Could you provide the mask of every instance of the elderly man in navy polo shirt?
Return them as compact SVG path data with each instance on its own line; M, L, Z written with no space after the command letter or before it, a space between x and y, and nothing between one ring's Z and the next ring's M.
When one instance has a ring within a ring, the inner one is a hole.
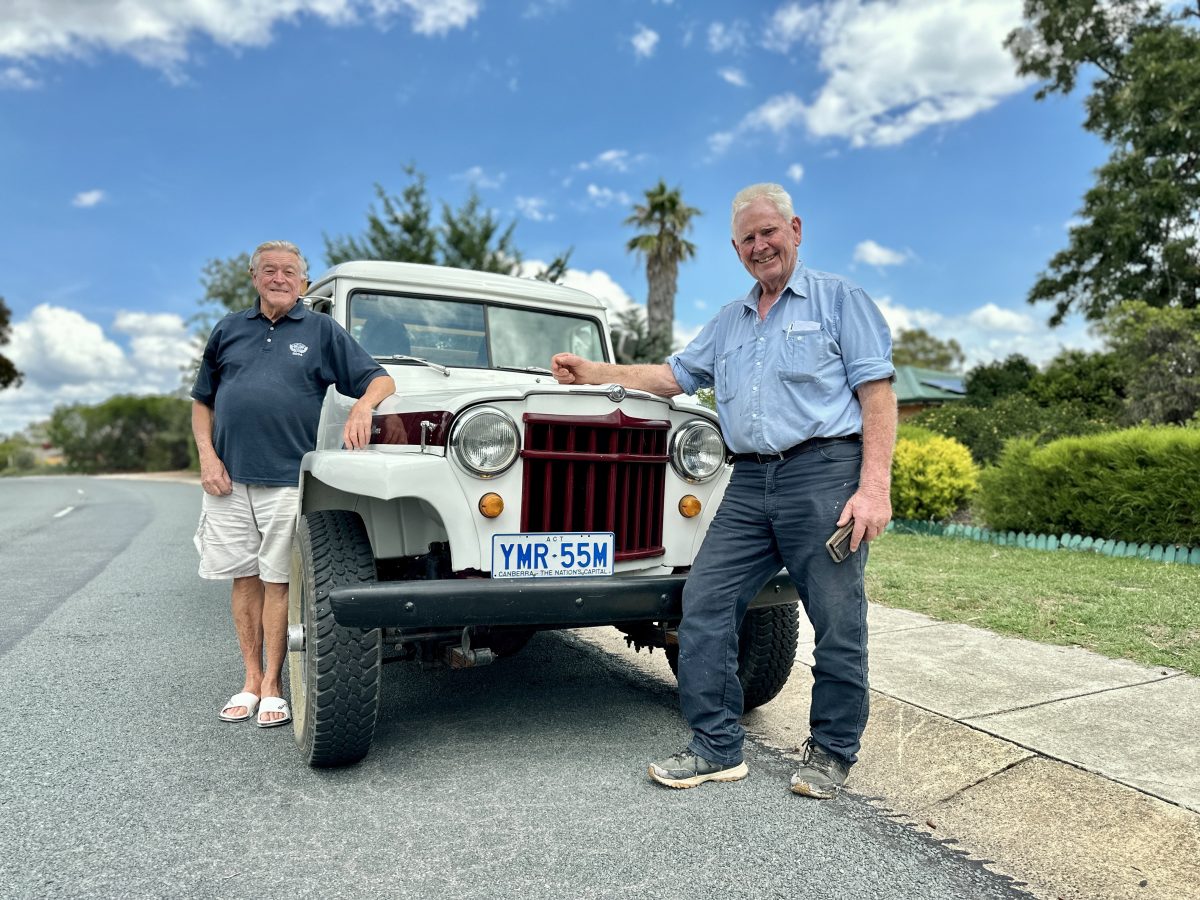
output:
M232 613L245 668L244 686L218 713L222 721L244 721L255 715L259 727L277 727L290 721L290 711L282 693L282 669L285 659L290 548L297 510L299 472L302 455L315 447L320 411L327 387L333 383L341 393L357 398L343 430L344 445L353 450L369 445L373 407L396 390L393 380L331 317L311 312L298 300L307 282L307 266L298 248L287 241L270 241L259 246L252 256L250 272L260 298L253 308L224 317L211 332L191 395L194 399L192 421L205 495L196 541L201 557L199 575L211 579L233 578Z
M802 229L787 192L778 184L757 184L740 191L732 203L732 245L755 283L747 294L723 307L686 348L660 365L619 366L589 361L565 352L554 356L551 366L559 383L601 384L615 382L668 397L713 386L725 442L733 454L734 472L685 586L679 636L678 678L682 710L693 733L684 751L649 765L651 778L674 789L741 779L748 773L743 757L742 692L737 676L738 631L749 601L784 564L795 581L816 635L809 734L803 760L790 782L794 793L825 799L836 796L857 756L868 713L866 602L863 578L868 542L883 532L891 516L890 469L897 419L889 329L876 306L861 289L836 276L807 269L797 261ZM836 527L853 522L849 558L835 563L824 545Z

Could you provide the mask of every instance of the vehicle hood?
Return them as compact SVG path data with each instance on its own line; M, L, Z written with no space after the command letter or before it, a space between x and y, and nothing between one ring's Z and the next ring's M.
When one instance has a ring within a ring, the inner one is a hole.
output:
M483 403L520 402L533 395L562 395L565 401L568 396L590 395L610 398L615 385L559 385L551 375L476 369L448 369L446 375L433 369L410 366L386 366L397 382L397 391L378 405L376 414L387 414L434 410L441 410L453 413ZM681 402L640 391L629 390L624 393L631 398L660 403L667 408L701 409L710 416L714 415L686 397L678 398Z

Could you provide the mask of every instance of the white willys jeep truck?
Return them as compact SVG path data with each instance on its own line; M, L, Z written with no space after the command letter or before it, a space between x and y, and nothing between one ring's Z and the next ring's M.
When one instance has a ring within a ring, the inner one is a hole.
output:
M296 740L309 765L336 766L358 762L370 749L378 711L382 663L396 660L455 667L478 666L518 652L537 630L615 625L635 647L662 647L675 668L683 583L732 471L714 413L686 397L666 399L620 386L559 386L547 368L554 352L570 351L594 360L614 359L604 305L587 293L546 282L448 268L388 262L348 262L332 268L311 286L305 300L315 312L332 316L387 368L398 388L375 412L371 447L355 452L342 449L341 432L352 401L330 388L321 415L317 448L303 459L298 527L292 558L288 634L290 683ZM797 645L798 595L782 570L751 603L740 633L739 671L747 710L767 702L781 689L790 673Z

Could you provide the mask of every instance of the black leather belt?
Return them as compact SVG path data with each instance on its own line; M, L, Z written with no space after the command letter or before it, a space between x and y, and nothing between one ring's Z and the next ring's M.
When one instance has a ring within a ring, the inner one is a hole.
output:
M829 437L815 437L802 442L784 451L776 453L737 453L731 455L730 460L734 462L752 461L761 464L781 461L822 446L834 443L852 442L857 443L861 442L861 435L854 434L845 436Z

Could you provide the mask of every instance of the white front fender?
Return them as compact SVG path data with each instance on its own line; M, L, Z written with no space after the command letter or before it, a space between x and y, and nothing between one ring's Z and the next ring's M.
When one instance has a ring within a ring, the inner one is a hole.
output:
M388 533L398 525L393 521L383 524L383 518L396 519L395 505L387 501L404 500L421 501L435 511L451 548L453 567L457 570L481 567L480 536L475 524L477 514L475 500L467 497L448 460L440 454L396 453L368 449L354 450L315 451L305 455L301 471L326 486L355 499L351 507L362 515L375 544L376 535ZM376 544L376 555L390 555L380 545ZM302 510L309 507L302 497Z

